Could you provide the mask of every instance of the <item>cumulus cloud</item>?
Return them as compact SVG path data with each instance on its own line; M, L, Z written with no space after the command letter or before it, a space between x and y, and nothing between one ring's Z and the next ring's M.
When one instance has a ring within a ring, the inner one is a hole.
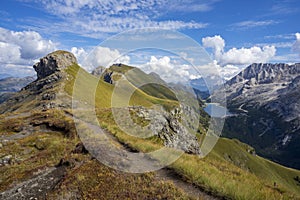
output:
M73 53L75 57L76 57L79 64L82 65L82 63L86 58L88 54L85 49L81 48L73 47L71 49L71 53Z
M21 61L21 56L20 47L16 45L3 42L0 42L0 55L1 53L0 59L0 63L3 64L13 63L17 63Z
M248 48L232 48L225 52L225 46L226 44L224 39L219 35L214 36L202 38L202 43L205 48L211 48L213 51L213 56L214 62L207 65L215 69L217 68L220 76L222 76L226 81L235 75L243 68L253 63L262 63L267 62L275 56L276 50L275 46L266 45L262 46L255 46Z
M14 45L19 47L20 55L21 59L31 59L39 57L54 50L56 48L56 44L54 44L51 40L47 40L43 39L41 35L38 33L34 31L25 31L17 32L9 30L2 28L0 28L0 41L9 44Z
M202 38L202 42L204 47L210 48L214 49L214 54L216 58L220 58L221 57L224 50L225 45L225 41L224 40L220 35L217 35L213 37L208 37Z
M219 60L219 61L221 65L231 64L234 65L247 65L253 63L263 63L268 62L271 58L275 56L276 50L277 49L273 46L267 46L261 47L253 46L255 47L248 48L244 48L236 49L238 48L233 48L226 52L225 51Z
M295 52L299 53L299 57L300 55L300 33L296 33L295 36L296 36L296 40L292 47L292 50Z
M125 55L121 55L121 53L116 49L111 49L107 47L102 47L100 46L93 49L93 50L89 52L82 48L73 47L71 48L71 52L76 56L80 65L87 70L90 71L99 66L108 67L113 64L116 63L130 64L130 57Z
M171 57L167 56L159 57L155 56L151 56L150 60L145 64L138 67L147 73L154 72L160 75L165 81L170 82L183 82L189 80L192 75L192 66L178 62L177 60L171 59Z
M212 48L214 51L214 57L222 67L223 66L230 64L231 65L248 65L255 62L267 62L272 58L274 57L276 52L276 48L273 46L266 46L260 47L256 46L248 48L232 48L225 52L224 47L225 49L225 42L223 38L220 37L222 36L216 35L218 36L211 37L207 37L202 39L203 46L207 48Z
M40 34L34 31L20 31L18 32L5 29L0 27L0 61L1 69L0 73L6 73L18 76L33 75L34 71L31 64L34 64L34 60L43 56L56 49L56 44L49 40L44 39Z

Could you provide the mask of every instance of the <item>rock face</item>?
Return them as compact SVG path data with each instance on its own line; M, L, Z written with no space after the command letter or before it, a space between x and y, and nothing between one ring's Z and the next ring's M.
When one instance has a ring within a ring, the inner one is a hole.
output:
M96 68L90 73L93 75L100 78L104 81L110 84L114 84L113 76L118 73L113 73L115 72L109 69L104 68L104 67L101 66Z
M282 164L300 169L300 150L298 146L300 138L300 63L292 65L284 64L253 64L248 67L230 80L225 85L228 105L230 112L235 114L226 120L225 129L225 135L230 137L237 138L255 147L258 153Z
M49 54L43 58L41 58L39 62L34 65L33 67L37 73L38 80L46 77L58 71L60 71L73 64L77 64L77 61L74 55L71 53L64 51L56 51L54 52Z
M110 71L112 72L105 72L103 76L103 80L108 83L113 84L114 84L113 77L113 73L115 72Z
M248 67L230 80L226 82L225 86L228 100L230 101L234 100L240 102L241 104L243 100L247 101L251 99L257 99L257 95L259 95L262 102L263 101L268 100L273 94L274 99L280 93L280 89L286 88L294 79L300 75L300 63L292 65L282 64L253 64Z
M186 127L182 125L181 120L182 113L180 109L176 109L169 112L157 111L158 110L147 109L143 107L131 107L130 110L136 113L138 117L142 119L150 122L149 127L152 133L160 138L164 141L164 145L168 147L179 149L187 153L194 154L201 154L199 142L196 137L196 136L189 132Z
M96 68L90 73L93 75L99 77L102 75L105 70L105 67L100 66Z

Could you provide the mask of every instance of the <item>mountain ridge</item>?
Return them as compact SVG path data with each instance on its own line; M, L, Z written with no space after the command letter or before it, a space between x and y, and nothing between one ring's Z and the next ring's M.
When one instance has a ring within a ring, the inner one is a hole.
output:
M165 199L191 199L177 187L162 179L155 180L156 172L143 174L125 174L107 167L96 160L84 147L86 143L82 143L78 137L73 117L75 113L71 105L73 95L73 103L77 103L85 106L90 104L94 106L94 110L101 128L117 140L111 141L135 152L147 152L159 149L164 146L163 139L156 135L146 139L140 138L124 133L113 118L110 101L114 85L99 79L84 70L74 62L66 62L69 66L57 66L57 62L50 62L52 69L46 70L40 70L41 74L37 80L31 83L9 100L0 106L0 136L4 141L0 150L0 173L1 177L0 188L0 197L8 198L21 196L52 199L81 198L94 199L100 198ZM212 198L231 199L257 199L300 198L296 178L300 175L299 171L286 168L269 161L256 155L253 148L236 140L220 138L212 152L203 159L191 152L185 153L175 162L168 167L174 174L175 180L186 180L186 184L195 185ZM173 109L178 105L173 100L156 98L136 88L136 91L129 103L130 115L133 121L143 126L149 124L149 118L157 112L155 105L161 108L168 107L172 109L159 114L164 126L157 125L152 127L159 131L169 128L171 142L173 137L180 133L180 112ZM77 128L87 134L92 130L82 122ZM191 135L201 141L207 135L201 131ZM45 63L53 58L55 51L41 59ZM62 60L68 57L65 52L57 51L56 59L62 56ZM89 145L97 146L97 133ZM118 98L123 99L125 94L116 94ZM134 85L124 82L126 87L134 87ZM85 110L79 110L79 114L85 115ZM96 85L96 92L93 93L92 85ZM175 115L169 119L164 115ZM32 184L38 179L38 186ZM76 92L77 88L81 93L77 96ZM121 161L126 164L126 156ZM42 67L41 63L34 66ZM111 162L115 158L110 157ZM46 185L52 187L47 189ZM52 74L47 73L51 70Z

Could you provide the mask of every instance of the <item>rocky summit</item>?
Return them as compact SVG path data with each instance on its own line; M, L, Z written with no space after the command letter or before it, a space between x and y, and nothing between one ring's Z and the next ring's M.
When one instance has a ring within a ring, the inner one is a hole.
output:
M33 67L37 73L38 80L46 77L58 71L61 71L74 63L77 64L77 60L73 54L66 51L56 51L52 53L51 53L44 57L40 59L40 61L33 66Z
M225 85L229 110L236 115L234 115L227 119L225 135L232 137L237 138L254 146L260 154L280 163L287 165L287 166L300 168L300 151L297 145L300 141L300 89L299 85L300 75L300 63L291 65L285 64L253 64L248 67L230 80Z
M33 66L33 67L37 73L37 79L26 86L19 92L11 96L0 107L0 113L7 112L11 112L16 110L25 111L29 111L33 109L38 109L43 110L52 108L57 107L71 107L70 97L63 91L64 89L65 80L68 75L64 70L73 65L77 64L77 60L73 54L69 52L59 50L51 53L40 59L40 61Z

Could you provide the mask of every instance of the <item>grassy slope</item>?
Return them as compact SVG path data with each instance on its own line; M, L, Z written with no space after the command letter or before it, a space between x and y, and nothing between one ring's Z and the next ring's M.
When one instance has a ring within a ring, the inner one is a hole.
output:
M111 108L111 99L114 88L114 86L99 79L93 76L81 68L77 65L73 65L66 70L69 75L68 81L66 85L65 84L65 89L68 94L72 94L74 82L76 81L77 89L76 87L77 94L80 93L79 99L80 99L93 105L94 103L97 108ZM176 101L171 100L167 99L163 99L151 96L143 91L136 88L128 81L123 83L127 85L122 86L126 89L115 95L120 102L127 96L126 88L134 88L136 90L131 97L129 104L132 105L141 105L146 107L150 107L155 104L161 105L168 109L178 105ZM93 88L93 86L97 86L97 89ZM96 93L94 96L94 91Z
M218 157L220 160L229 161L233 163L243 169L248 171L269 182L272 183L276 182L276 185L282 186L286 189L296 193L300 196L300 187L294 179L297 175L298 177L300 173L298 170L291 169L278 164L251 153L252 149L251 147L243 143L242 143L235 139L222 138L215 147L213 152L211 156Z
M125 74L126 77L130 83L137 87L140 86L139 88L146 93L151 96L163 99L166 99L177 100L176 96L173 91L168 88L166 83L161 79L158 77L144 73L143 71L137 68L121 64L123 65L119 66L117 65L113 65L107 70L111 71L116 72L120 74ZM115 74L114 76L119 76Z
M189 181L205 189L218 195L236 199L287 199L300 197L299 187L293 179L295 177L300 175L299 171L283 167L260 157L253 155L247 151L251 147L237 141L224 138L220 138L213 151L204 159L200 159L198 156L185 154L169 167L175 171L180 175ZM142 139L130 136L120 130L117 125L113 123L113 119L109 110L97 109L97 115L101 125L109 131L120 141L139 151L146 152L150 152L162 148L161 144L157 143L158 139L154 137L147 139ZM276 182L276 186L274 188L274 182ZM232 159L228 159L229 155Z
M300 171L286 168L262 158L251 154L252 148L235 140L221 138L214 149L206 159L199 159L197 156L184 154L179 160L170 166L179 174L195 184L215 193L232 198L241 199L263 199L267 198L272 199L291 198L300 197L299 187L293 178L300 175ZM93 77L85 71L82 71L84 81L80 84L85 88L99 80L96 97L96 102L97 112L101 125L106 128L122 142L127 144L134 149L145 152L152 151L161 147L156 138L151 138L145 140L129 136L121 131L115 124L109 109L102 108L109 108L110 97L113 89L113 85L104 82ZM130 100L133 105L151 106L153 104L166 104L171 101L150 96L138 89ZM77 68L71 67L67 72L73 76L75 76ZM72 81L67 84L66 90L70 92ZM122 99L126 93L120 94L119 98ZM129 84L131 88L135 86Z
M74 153L75 147L80 141L75 135L75 130L72 118L66 116L64 112L60 110L49 110L45 112L32 112L29 116L10 119L5 119L5 115L0 115L0 136L13 136L18 134L22 131L34 124L35 130L23 139L7 141L0 150L0 158L4 155L13 155L13 159L12 164L0 167L0 193L14 186L19 183L30 179L37 176L37 172L45 170L50 167L57 166L61 160L67 161L66 169L66 173L60 183L47 194L47 199L151 199L190 199L182 192L169 183L156 180L153 173L139 174L128 174L116 171L100 163L88 154L78 153ZM58 131L44 130L45 125L50 126Z

